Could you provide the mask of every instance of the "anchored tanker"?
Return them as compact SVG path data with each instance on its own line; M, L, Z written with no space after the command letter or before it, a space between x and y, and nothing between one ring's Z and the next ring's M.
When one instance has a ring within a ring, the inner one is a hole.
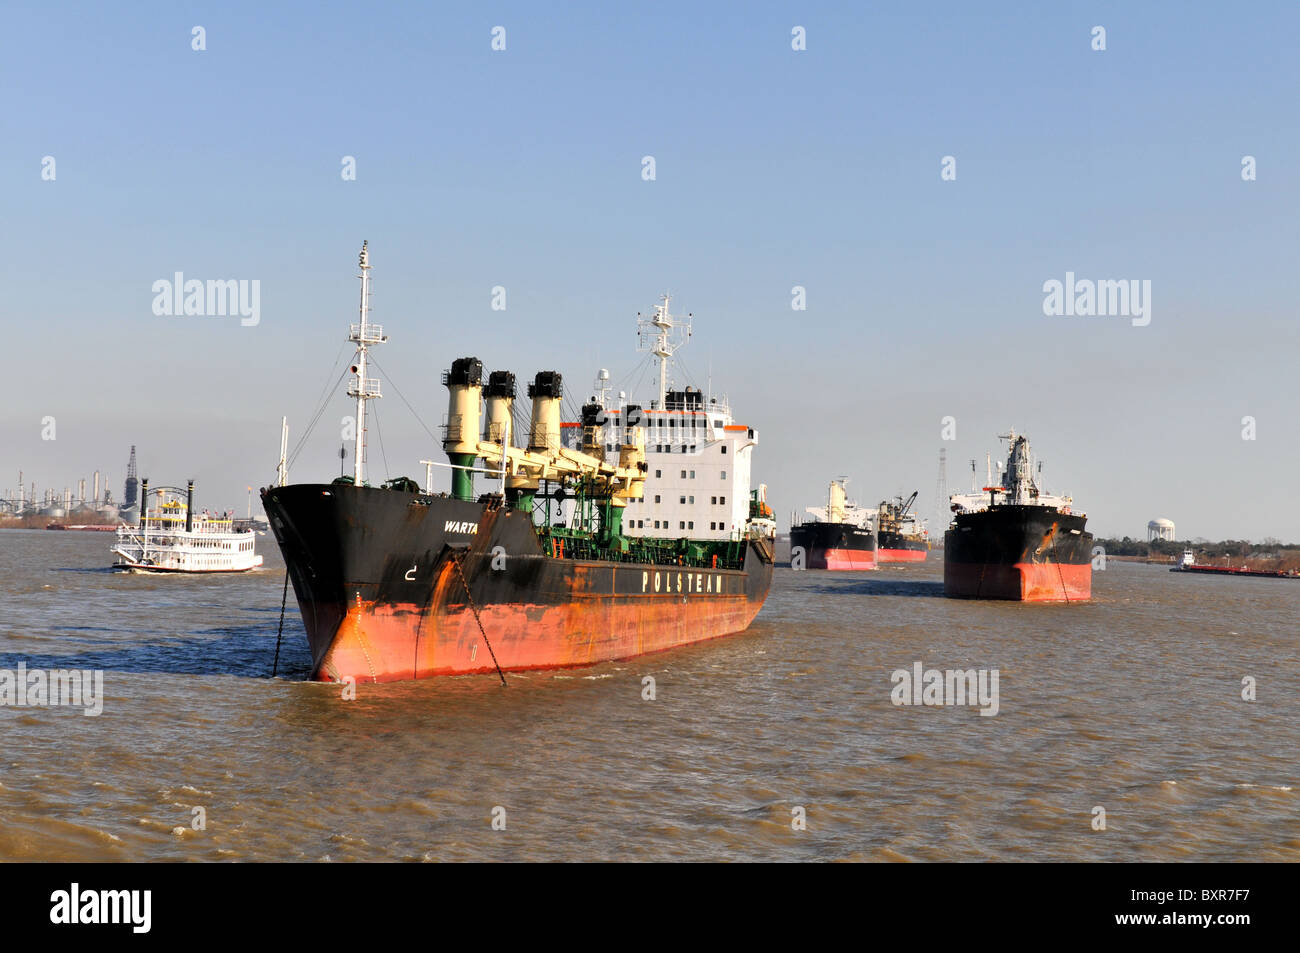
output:
M955 597L1033 601L1079 601L1091 598L1091 535L1085 531L1086 514L1072 512L1072 498L1043 495L1032 477L1028 439L1009 432L1010 451L1001 484L984 486L983 494L955 495L950 498L954 519L945 536L944 569L944 594Z
M443 378L450 395L443 444L452 472L452 494L436 494L403 477L374 487L366 483L366 401L380 397L379 382L367 376L367 347L385 341L382 329L368 322L369 260L363 244L360 322L351 327L358 354L350 394L358 400L354 474L325 483L282 485L264 488L261 498L282 551L306 627L315 679L384 681L437 675L575 666L634 656L745 630L765 601L772 575L774 527L760 489L745 493L743 518L710 532L694 531L678 513L645 519L670 482L661 461L647 464L647 434L659 445L657 418L634 404L584 409L577 446L565 446L561 426L562 375L551 370L538 373L526 391L531 402L525 430L515 438L516 376L500 370L487 374L476 357L457 358ZM676 469L701 473L715 459L719 485L749 491L749 452L757 438L750 428L713 427L702 407L674 410L673 432L688 418L692 442L673 441ZM666 371L661 367L659 398L651 410L669 411ZM477 493L476 476L499 485L498 492ZM655 353L665 362L672 349L659 346Z
M827 507L806 507L813 519L791 527L791 563L798 568L833 570L873 570L877 568L877 540L871 521L872 513L847 500L844 480L834 480L829 485ZM801 558L804 566L797 566Z

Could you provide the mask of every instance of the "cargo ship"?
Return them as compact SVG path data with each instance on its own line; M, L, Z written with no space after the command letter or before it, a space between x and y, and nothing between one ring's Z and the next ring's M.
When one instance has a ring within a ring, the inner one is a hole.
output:
M373 487L366 480L366 404L380 397L380 382L368 376L368 347L387 341L382 328L368 321L370 267L367 246L362 244L360 321L349 330L357 351L348 394L357 401L353 474L325 483L287 484L283 440L278 484L260 492L270 525L284 555L308 638L314 680L390 681L434 676L574 667L642 655L746 630L764 603L772 580L774 527L761 488L750 490L750 456L758 435L750 427L716 426L702 407L671 407L664 366L654 410L663 410L679 435L686 419L690 442L659 440L659 419L636 404L620 403L617 415L590 403L582 411L576 449L563 445L561 421L562 375L540 371L528 387L532 415L515 446L515 375L498 370L485 375L481 360L457 358L442 379L450 395L442 445L448 461L426 461L426 485L401 477ZM701 533L681 511L651 516L667 491L664 464L647 464L646 440L672 445L675 467L693 473L700 493L729 498L711 533ZM451 494L432 492L433 466L451 468ZM667 345L673 331L665 300L660 338ZM499 484L496 493L475 490L476 477ZM655 352L666 363L672 348L665 345Z
M1043 494L1033 479L1028 439L1012 431L1001 438L1010 441L1010 451L1000 484L984 486L982 493L949 497L954 520L945 534L944 573L944 595L959 598L1073 602L1087 600L1091 597L1092 535L1085 530L1086 514L1074 512L1072 497Z
M877 548L876 559L878 563L904 562L920 562L926 559L929 548L928 530L912 511L919 492L915 491L905 500L900 496L891 501L881 501L876 513Z
M877 542L870 512L847 500L845 479L830 481L827 507L809 507L804 511L815 519L791 526L791 561L794 568L830 570L873 570L877 568Z

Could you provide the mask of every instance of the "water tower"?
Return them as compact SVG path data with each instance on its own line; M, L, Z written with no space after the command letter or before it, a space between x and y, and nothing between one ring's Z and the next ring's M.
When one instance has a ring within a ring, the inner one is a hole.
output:
M1175 524L1167 519L1160 518L1149 521L1147 528L1147 541L1151 542L1159 540L1166 541L1175 541Z

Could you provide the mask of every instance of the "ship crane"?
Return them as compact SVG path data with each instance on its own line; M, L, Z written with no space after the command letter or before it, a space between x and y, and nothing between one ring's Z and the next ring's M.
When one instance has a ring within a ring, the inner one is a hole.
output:
M620 465L612 466L599 458L561 447L550 453L541 453L487 441L478 441L474 446L476 455L482 458L495 469L504 470L509 488L536 490L542 481L574 480L583 482L595 495L612 497L617 505L625 505L628 500L642 498L646 469L643 461L639 466L623 464L624 453L620 455ZM643 451L643 447L626 445L619 447L623 452L632 449Z
M617 466L606 462L602 454L572 450L560 444L561 374L541 371L529 387L532 409L526 448L512 446L511 435L515 386L514 374L499 371L491 373L486 388L487 423L485 440L481 409L485 393L482 362L473 357L456 359L443 379L449 391L449 407L442 445L453 468L453 495L464 500L474 500L473 481L476 459L487 461L492 476L503 476L507 492L514 497L534 495L543 481L577 482L594 496L606 497L618 508L643 497L646 467L642 429L635 424L628 424ZM584 440L584 448L599 452L600 439Z

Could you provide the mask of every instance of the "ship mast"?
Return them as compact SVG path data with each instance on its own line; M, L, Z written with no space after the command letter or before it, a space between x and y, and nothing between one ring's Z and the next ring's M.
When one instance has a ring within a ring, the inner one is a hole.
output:
M284 486L287 484L287 446L288 432L287 417L282 417L282 436L281 440L279 461L277 467L277 485Z
M351 325L349 340L357 344L357 363L351 368L356 377L348 391L348 395L356 398L357 402L354 461L354 486L364 486L366 449L366 401L381 397L379 380L367 377L368 344L384 343L387 339L383 334L382 327L368 323L369 301L369 277L368 242L364 241L359 257L361 287L359 324Z
M682 346L690 335L692 314L688 313L685 319L677 319L669 312L670 294L666 293L661 296L661 304L655 306L653 317L647 318L638 313L638 328L640 339L638 350L651 352L659 362L659 393L657 407L661 410L666 409L667 375L668 364L674 352Z

